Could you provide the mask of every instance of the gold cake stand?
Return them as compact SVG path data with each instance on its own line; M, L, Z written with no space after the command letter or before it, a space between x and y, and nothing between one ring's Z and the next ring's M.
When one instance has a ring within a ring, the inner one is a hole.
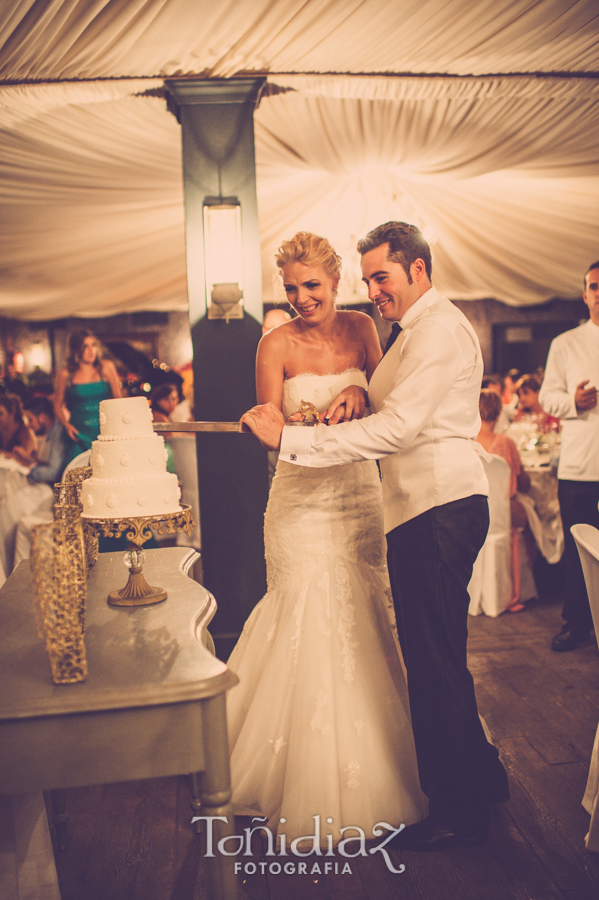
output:
M83 520L96 526L106 538L119 538L125 533L132 547L125 552L125 564L129 569L128 581L124 588L110 592L107 599L110 606L127 607L145 606L160 603L167 599L167 592L163 588L148 585L142 570L145 559L143 544L151 538L153 530L160 534L174 534L184 531L190 536L195 524L190 506L182 503L180 511L156 515L125 518L104 518L88 516L82 516Z

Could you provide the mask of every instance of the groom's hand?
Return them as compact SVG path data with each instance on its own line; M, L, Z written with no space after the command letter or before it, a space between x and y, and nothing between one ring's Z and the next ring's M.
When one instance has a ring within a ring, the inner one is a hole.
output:
M333 400L327 409L323 420L328 424L333 424L363 417L366 404L367 393L361 386L355 385L349 385Z
M280 450L281 436L285 422L282 412L270 403L256 406L244 414L240 420L242 431L251 431L258 439L263 447L268 450Z

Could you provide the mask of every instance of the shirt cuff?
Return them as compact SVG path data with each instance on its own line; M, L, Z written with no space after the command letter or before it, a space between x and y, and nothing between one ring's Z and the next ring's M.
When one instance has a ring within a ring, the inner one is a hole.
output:
M326 427L324 426L285 426L282 432L279 459L297 465L310 466L310 453L313 445L314 433L317 427Z

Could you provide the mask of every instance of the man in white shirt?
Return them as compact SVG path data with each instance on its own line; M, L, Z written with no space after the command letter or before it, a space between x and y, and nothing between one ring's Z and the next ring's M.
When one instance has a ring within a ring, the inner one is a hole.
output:
M599 384L599 261L592 263L585 275L583 297L591 316L586 323L555 338L550 347L544 378L538 400L546 412L562 420L561 445L558 473L558 494L564 531L564 556L567 584L563 613L564 625L561 632L553 638L552 649L559 652L572 650L588 640L593 630L593 623L579 556L570 529L573 524L586 523L599 528L599 414L596 389Z
M421 851L484 844L488 836L489 805L509 799L507 777L494 747L487 741L479 719L473 683L466 659L468 591L472 568L488 529L488 486L475 441L480 425L478 402L483 368L479 344L473 329L461 312L431 286L431 252L417 227L393 221L372 231L358 244L364 281L383 318L394 322L395 343L387 350L368 385L372 416L342 424L304 429L285 427L282 413L271 404L253 408L241 418L269 449L280 449L281 459L300 465L328 466L366 459L380 459L389 570L401 645L407 670L411 710L421 786L429 801L429 817L407 828L388 845ZM344 402L343 392L326 411L335 422L335 404Z

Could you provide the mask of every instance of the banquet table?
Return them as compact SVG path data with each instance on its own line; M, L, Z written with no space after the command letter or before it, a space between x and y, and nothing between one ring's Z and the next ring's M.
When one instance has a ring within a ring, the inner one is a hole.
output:
M225 705L225 692L237 683L237 677L207 650L207 626L217 608L213 596L186 575L197 556L193 550L173 547L146 551L144 573L151 583L163 585L169 593L166 602L147 607L112 607L107 604L107 594L127 580L122 553L101 553L88 578L85 625L85 640L89 674L83 683L54 685L43 639L38 636L28 560L21 561L0 591L0 795L30 794L36 791L193 773L190 815L202 808L201 815L226 816L229 823L215 822L215 829L222 829L221 837L233 832ZM205 861L209 897L223 900L237 896L231 861L218 855Z
M558 563L563 553L564 538L557 491L558 487L556 468L552 465L551 454L534 451L519 450L524 470L530 475L531 487L527 493L519 493L518 498L525 509L529 525L540 551L550 564Z

